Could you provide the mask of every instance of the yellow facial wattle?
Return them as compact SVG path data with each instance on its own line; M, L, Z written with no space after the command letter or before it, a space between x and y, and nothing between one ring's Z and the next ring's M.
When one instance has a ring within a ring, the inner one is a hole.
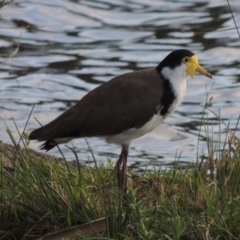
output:
M196 72L200 72L199 73L204 75L208 77L208 78L212 78L212 75L198 63L198 59L197 55L193 55L192 57L187 57L183 58L182 62L186 64L187 66L187 72L190 77L193 78Z

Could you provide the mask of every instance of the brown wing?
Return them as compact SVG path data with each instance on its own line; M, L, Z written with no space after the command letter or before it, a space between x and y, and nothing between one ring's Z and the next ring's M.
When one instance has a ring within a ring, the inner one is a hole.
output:
M114 78L108 82L98 87L86 95L75 105L63 113L50 123L42 127L31 132L29 139L35 139L42 141L59 138L74 137L72 138L98 136L105 136L120 133L132 127L139 128L151 118L156 111L156 107L160 105L162 95L163 85L162 79L155 69L147 69L145 70L128 73Z

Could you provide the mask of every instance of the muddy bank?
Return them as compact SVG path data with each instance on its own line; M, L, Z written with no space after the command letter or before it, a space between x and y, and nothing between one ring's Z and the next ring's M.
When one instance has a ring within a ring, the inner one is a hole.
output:
M11 161L13 160L14 161L21 160L20 151L22 155L29 154L32 159L40 159L48 161L50 160L54 160L59 161L60 159L54 157L49 155L37 152L31 149L27 149L23 148L20 149L16 147L9 144L6 144L0 141L0 162L2 162L3 166L7 166L11 167L12 165Z

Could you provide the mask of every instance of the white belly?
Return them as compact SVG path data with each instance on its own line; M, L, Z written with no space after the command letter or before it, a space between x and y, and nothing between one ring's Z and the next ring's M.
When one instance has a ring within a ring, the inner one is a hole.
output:
M161 115L155 114L150 120L141 127L136 129L137 128L132 128L127 130L122 133L121 133L114 135L106 136L105 139L108 143L112 143L121 145L124 144L130 144L131 141L144 135L150 132L156 128L163 120L163 118Z

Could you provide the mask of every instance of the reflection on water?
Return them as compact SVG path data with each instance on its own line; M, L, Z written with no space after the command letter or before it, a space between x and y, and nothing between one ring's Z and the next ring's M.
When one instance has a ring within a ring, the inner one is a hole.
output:
M130 165L140 168L168 164L176 160L183 162L196 161L197 147L200 155L207 154L204 129L202 122L203 108L206 98L206 92L210 91L209 95L213 98L211 102L211 110L216 113L220 113L222 118L233 130L238 122L240 99L240 80L239 76L240 52L239 48L240 40L235 29L226 31L221 30L235 28L226 1L215 0L207 1L201 0L189 2L180 1L134 0L125 1L117 0L92 0L80 1L54 0L50 1L24 0L17 0L1 9L1 27L0 36L1 62L14 51L20 39L20 47L17 55L1 66L0 79L0 139L4 142L11 142L5 131L7 124L17 139L18 137L12 118L22 132L31 109L35 105L34 111L27 126L28 132L38 126L36 119L44 125L74 104L90 90L118 75L127 72L156 66L171 50L182 48L186 48L198 54L201 64L213 74L215 80L209 80L200 75L189 81L187 94L181 107L158 128L153 132L133 142L129 160ZM110 158L116 159L120 150L117 146L107 144L101 140L93 138L89 140L91 145L98 160L103 162ZM216 121L216 116L209 111L204 115L213 120L208 123L211 138L218 141L219 131L226 132L226 126ZM80 139L68 144L76 146L79 158L85 161L91 161L92 157L84 140ZM240 1L230 1L236 21L240 27ZM74 156L69 149L63 146L62 149L67 159L72 160ZM58 149L54 149L50 153L59 157ZM31 143L31 148L38 149L39 143ZM236 134L240 135L238 127Z

